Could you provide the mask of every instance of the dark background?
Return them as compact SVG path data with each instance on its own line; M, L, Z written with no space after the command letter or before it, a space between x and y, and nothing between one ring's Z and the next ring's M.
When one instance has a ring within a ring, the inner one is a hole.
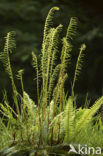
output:
M13 66L13 71L15 75L19 69L24 69L24 83L25 89L34 100L35 96L35 83L33 79L35 75L35 72L32 67L31 54L32 50L39 56L41 47L43 35L43 31L45 19L50 8L54 6L59 6L60 10L56 17L54 21L54 25L56 26L60 23L64 25L64 33L69 23L70 17L74 16L78 17L79 21L79 30L78 28L79 35L74 42L75 48L74 48L72 64L74 70L75 60L78 55L79 50L81 43L85 43L87 47L85 53L86 53L85 58L83 71L77 85L75 92L78 93L82 96L86 95L87 92L91 98L96 98L102 95L103 79L103 4L102 0L62 0L22 0L0 0L0 51L3 51L4 38L6 35L6 33L13 30L16 31L16 38L17 48L13 53L11 57L11 61ZM11 97L11 91L10 82L7 74L5 74L4 69L0 61L0 101L2 101L2 95L4 88L7 90L9 98ZM73 70L68 70L68 72L71 77L68 82L68 84L72 81ZM15 79L18 90L20 90L20 83ZM66 86L68 91L69 85Z

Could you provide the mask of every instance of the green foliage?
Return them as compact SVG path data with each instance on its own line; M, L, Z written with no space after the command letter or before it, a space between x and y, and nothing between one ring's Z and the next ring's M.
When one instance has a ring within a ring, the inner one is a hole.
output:
M99 98L101 99L98 99L92 107L88 109L86 108L87 109L83 108L85 109L80 108L76 110L77 109L73 108L73 99L70 98L67 103L67 106L65 110L65 119L64 117L65 129L66 134L65 137L65 142L71 143L69 142L72 142L70 141L75 142L76 136L77 138L79 134L79 138L80 136L81 131L85 131L86 128L90 122L91 122L92 118L103 103L103 97Z
M70 97L67 103L67 105L65 109L65 116L64 120L65 128L65 134L66 132L65 137L65 142L69 141L70 143L71 141L72 140L74 136L74 132L75 126L74 125L75 111L73 107L73 101L71 97Z
M100 96L102 88L100 87L102 83L102 67L101 69L98 67L102 66L102 62L103 58L102 53L103 49L102 46L103 30L102 13L98 12L99 10L97 6L94 8L95 4L90 6L84 5L92 2L82 1L83 0L77 1L70 1L64 0L63 2L58 0L53 0L49 1L43 0L36 1L38 0L25 0L20 1L0 0L0 17L1 21L0 28L0 44L1 42L0 50L2 49L4 40L3 37L8 32L12 30L16 31L17 36L16 34L17 49L15 53L11 57L15 71L21 68L25 69L25 75L32 75L31 60L30 62L31 55L30 51L35 51L37 55L40 54L40 51L42 39L42 35L43 27L48 10L52 7L56 5L60 7L60 14L57 14L56 19L54 19L54 25L57 25L59 23L63 24L63 32L66 30L69 18L73 16L78 17L79 21L80 34L79 39L77 36L77 42L75 42L75 49L73 54L73 58L74 62L77 55L77 50L81 43L81 42L85 42L88 48L86 53L88 60L87 76L83 75L83 80L79 82L80 84L76 89L83 94L85 94L88 88L90 96L93 93L92 97L97 98L94 96ZM1 74L0 82L1 90L5 88L9 90L9 79L5 78L6 76L1 66L0 76ZM24 83L26 84L25 89L29 94L33 99L34 90L32 89L33 81L31 81L29 76L25 76ZM1 100L2 98L2 90L0 93ZM85 85L82 85L85 78ZM100 2L96 2L101 6ZM73 68L76 64L72 64ZM68 73L72 73L71 69ZM71 80L68 79L69 84ZM83 11L87 9L89 11ZM96 8L98 10L96 13ZM11 96L8 92L10 98ZM99 81L95 80L99 79ZM95 88L94 84L95 82Z
M81 46L79 55L77 59L76 68L74 72L73 86L71 89L71 97L66 101L64 95L64 88L65 82L68 77L67 72L67 67L71 62L72 45L72 41L76 35L77 23L77 18L71 18L65 37L63 39L59 38L62 31L62 24L55 28L54 29L53 24L54 12L59 10L59 8L55 7L50 10L45 23L44 32L44 37L42 47L41 61L40 64L34 52L32 52L33 68L35 69L36 73L37 103L33 101L25 91L23 83L23 70L19 70L17 76L21 83L22 95L19 94L15 86L9 55L11 51L15 46L15 42L13 33L11 32L7 34L4 52L0 54L0 57L4 65L6 71L10 77L13 90L13 98L14 102L13 104L16 108L16 110L12 108L9 104L6 93L6 91L4 95L4 100L3 104L0 104L0 110L2 114L2 118L0 120L0 141L1 139L0 148L8 147L2 151L1 150L1 155L5 155L9 156L16 155L25 154L44 155L48 155L52 153L58 153L58 145L57 144L63 144L59 148L61 150L61 154L68 155L68 153L63 150L65 143L77 143L80 139L83 132L87 133L87 126L90 125L91 129L91 123L95 114L101 106L103 102L103 97L96 101L94 105L90 108L86 109L78 108L74 107L74 102L76 103L75 95L74 92L75 82L80 74L82 66L83 60L83 53L85 49L85 45L84 44ZM95 134L101 133L102 132L96 129ZM60 63L55 62L59 58ZM62 49L58 48L61 43ZM91 145L93 143L91 139L90 141ZM42 84L42 87L39 85ZM88 139L89 135L87 134ZM42 150L42 153L39 151ZM83 141L80 142L83 143Z

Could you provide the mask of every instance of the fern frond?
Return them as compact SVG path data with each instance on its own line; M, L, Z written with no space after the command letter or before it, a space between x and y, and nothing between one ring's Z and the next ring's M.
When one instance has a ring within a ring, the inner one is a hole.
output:
M70 143L72 139L74 136L74 129L75 131L74 122L75 114L73 106L73 101L72 97L69 97L66 108L65 109L64 114L65 112L64 117L64 123L65 137L64 141L67 143Z
M38 67L38 61L36 56L35 53L32 52L32 58L33 62L32 63L33 67L36 71L36 75L37 89L37 97L38 107L40 107L40 103L39 90L39 79L40 75Z
M55 35L58 31L58 29L54 29L54 28L50 30L50 36L48 48L46 52L48 54L44 54L46 55L41 57L44 59L41 59L45 61L42 62L42 67L44 67L44 70L42 70L43 78L43 85L44 99L44 107L46 107L48 102L48 92L49 84L51 76L51 71L50 73L51 70L50 69L53 64L51 64L52 56L53 49L57 47L55 47L56 43L55 45L55 38L56 40ZM61 28L61 27L62 26L58 27Z
M69 25L67 30L66 37L63 38L63 46L61 54L61 59L62 67L62 71L65 72L66 70L67 64L70 63L71 57L71 53L72 49L71 38L72 40L75 35L76 35L77 25L77 19L75 18L71 18Z
M5 38L6 38L4 49L4 53L3 51L0 55L0 60L2 61L6 71L8 74L12 82L13 89L14 88L15 88L13 76L12 69L11 67L9 54L13 52L11 51L16 47L15 40L15 32L9 32Z
M60 24L55 30L55 31L52 42L52 51L51 62L50 73L50 77L52 73L57 59L57 54L59 51L58 46L59 48L60 40L60 35L62 31L62 27L64 27Z
M74 91L74 89L76 81L78 78L82 69L83 62L84 54L85 53L83 53L86 48L86 45L84 44L83 43L80 49L80 52L78 57L77 60L75 71L73 80L72 91Z
M67 72L63 77L63 79L62 77L60 81L61 81L60 87L59 91L60 89L60 91L59 95L60 93L59 97L60 95L60 100L59 111L62 112L63 106L63 93L65 81L67 80L68 76Z
M53 73L51 77L50 78L49 87L48 91L49 95L50 98L52 94L52 93L55 83L58 79L59 74L60 70L61 64L58 64L55 68Z
M72 45L71 43L67 42L66 38L64 38L63 41L63 46L61 54L61 63L62 65L61 72L63 76L65 72L66 73L68 65L71 61L71 57Z
M44 89L44 84L46 84L47 76L47 69L49 68L48 65L49 63L50 65L51 52L51 48L52 44L51 43L52 39L55 29L53 28L51 29L50 30L47 36L46 41L44 45L44 47L43 51L44 51L42 55L41 62L42 67L42 71L43 85L43 91Z
M61 54L62 71L65 72L66 72L67 65L69 64L71 60L71 56L72 46L71 40L73 40L73 39L77 34L77 25L78 21L77 23L77 18L74 17L70 19L70 22L67 30L66 37L63 38L63 46Z
M80 118L76 124L76 131L78 134L81 130L82 129L86 127L89 122L90 122L92 118L101 106L103 103L103 95L102 97L98 99L90 109L85 109L85 110L82 114Z
M49 12L47 17L46 20L44 28L44 34L43 45L44 43L46 38L51 27L52 29L53 25L53 22L55 11L58 11L60 9L57 7L53 7ZM43 51L42 50L42 52L43 52Z
M58 96L60 93L57 92L60 92L59 89L59 85L60 85L63 78L65 74L67 69L68 63L70 63L71 59L71 54L72 48L71 39L73 39L73 38L76 34L77 24L77 20L76 18L72 18L70 21L70 23L68 27L67 34L66 32L66 37L63 38L63 45L61 55L61 66L59 78L58 82L58 86L56 91L57 93L56 92L57 97L55 99L55 103L57 102ZM62 89L61 91L61 94L63 93Z
M72 40L77 34L77 33L78 19L76 17L72 17L70 20L70 22L67 30L66 39L68 41Z
M0 55L0 60L2 61L5 68L5 70L8 74L11 81L13 92L13 97L16 107L18 114L20 114L19 111L19 109L17 97L17 90L15 85L14 80L13 74L11 66L10 58L9 54L12 53L13 49L16 47L15 40L15 32L11 31L13 32L9 32L5 38L6 38L4 49L4 50Z

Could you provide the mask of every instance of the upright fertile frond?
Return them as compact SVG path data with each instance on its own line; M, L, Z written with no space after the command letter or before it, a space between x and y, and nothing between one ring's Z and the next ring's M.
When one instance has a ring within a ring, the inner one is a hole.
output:
M10 61L10 57L9 54L13 52L11 51L16 47L15 40L15 32L9 32L5 38L6 38L4 49L4 53L3 51L0 55L0 60L2 61L6 71L8 74L11 80L12 87L13 91L13 98L16 105L17 112L19 113L19 109L17 99L17 90L15 85L14 80L13 74Z
M57 56L56 56L58 51L59 39L60 34L62 30L62 25L60 25L56 28L54 28L50 29L50 30L47 37L46 42L44 45L45 46L44 51L44 55L42 55L42 64L43 78L45 77L46 80L47 78L51 77L55 63L56 58L57 60ZM46 78L45 76L46 74Z
M9 54L13 52L12 51L16 46L15 42L15 38L13 37L15 37L15 33L13 32L9 32L5 38L6 38L4 49L4 53L3 51L0 55L0 59L3 63L6 71L9 75L10 78L12 82L13 87L15 88L14 85L13 75L11 67Z
M49 87L48 91L49 95L50 98L51 96L51 94L53 90L54 86L55 83L59 74L61 65L59 63L55 68L53 73L51 77L50 78Z
M61 60L62 68L61 69L62 73L65 73L67 69L67 65L71 62L71 58L72 44L69 42L67 42L66 38L67 37L63 38L63 46L61 54Z
M57 60L58 47L60 43L60 35L62 31L62 27L64 27L60 24L55 30L55 31L52 42L52 52L51 61L50 74L51 75L53 71L53 67L54 69L56 58Z
M70 23L67 30L66 37L63 38L63 45L61 55L61 68L59 78L58 84L61 84L63 78L66 72L68 65L69 64L71 60L71 56L72 46L71 41L76 34L77 26L77 19L75 18L71 18ZM60 98L61 97L62 97L63 93L63 91L61 88ZM62 101L63 99L61 98L60 100L60 102L61 100L60 105L62 105ZM59 88L58 87L57 92L59 92Z
M37 104L38 104L39 124L41 128L41 117L40 117L40 95L39 95L39 76L41 75L39 74L39 69L38 69L38 61L36 55L32 52L32 60L34 61L32 62L34 68L35 68L36 71L36 80L37 80ZM40 129L40 133L41 133L41 130L42 128ZM31 115L32 116L32 115ZM41 134L40 135L41 135Z
M50 37L48 41L49 42L47 50L45 53L46 54L42 56L42 61L43 59L42 64L42 73L43 77L42 75L43 79L43 87L44 101L44 107L46 107L48 102L48 97L49 93L48 95L49 84L51 80L50 81L52 74L51 76L53 69L53 64L51 64L52 58L52 54L54 49L56 49L56 44L55 42L56 38L55 33L56 35L58 31L60 31L61 26L59 26L59 29L53 29L55 28L50 29L50 33L48 34Z
M75 36L76 36L77 32L77 18L73 17L75 18L71 18L70 21L69 25L67 30L66 37L63 38L63 46L61 54L61 59L62 67L61 71L62 69L62 73L63 75L66 71L67 66L70 62L71 60L71 56L72 46L71 39L72 41Z
M36 71L36 75L37 85L37 94L38 106L40 104L39 97L39 77L40 75L38 67L38 61L36 56L35 53L32 52L32 60L33 60L32 64Z
M63 93L65 81L67 80L68 76L67 72L61 79L60 90L60 94L59 92L60 96L59 94L60 98L60 100L59 111L62 112L63 106Z
M80 74L82 67L84 55L84 53L83 53L86 48L86 45L85 44L81 44L83 45L81 46L79 56L78 56L75 70L73 82L72 89L72 91L74 91L75 83L77 79Z
M55 30L53 27L52 30L51 28L47 36L45 44L42 45L44 45L43 52L41 60L42 68L42 74L43 84L47 83L46 82L47 76L47 69L49 68L48 65L50 63L51 53L51 47L52 43L51 45L53 35ZM44 85L43 88L44 90Z
M44 43L50 29L51 28L53 27L53 20L55 11L58 11L60 9L57 7L53 7L49 12L47 17L46 20L44 30L44 36L43 43Z
M52 57L53 54L54 56L55 57L55 53L57 52L56 49L57 49L58 39L56 39L56 35L57 37L60 32L62 28L62 26L61 25L56 28L56 29L51 27L53 26L49 23L53 23L51 22L53 19L53 17L55 10L58 10L55 6L49 13L46 20L44 31L44 37L42 51L42 69L43 85L43 90L45 90L46 89L47 91L47 89L49 78L53 70L54 60L56 59ZM44 89L44 85L45 85L45 89Z
M60 80L61 82L66 72L68 65L71 61L71 57L72 45L71 41L76 34L77 28L77 18L71 18L69 25L67 30L66 37L63 38L63 45L61 55L61 67L59 79L58 83L61 83ZM60 104L61 106L63 102L61 101L63 100L62 97L63 93L63 89L61 89L60 98L60 102L61 100Z
M91 120L93 116L94 114L95 116L95 114L101 106L103 103L103 96L97 100L93 106L89 109L85 109L85 110L80 118L76 124L76 132L79 133L81 129L85 128L87 125Z
M62 25L60 25L56 28L53 28L53 20L55 11L59 10L59 8L55 7L51 9L48 15L45 23L44 32L44 37L42 47L42 71L43 87L43 103L44 111L48 103L48 100L50 97L51 80L52 75L55 65L56 56L58 51L58 46L60 42L59 41L59 37L62 29ZM50 92L49 92L50 94L48 94L48 89ZM49 86L50 83L50 88Z
M73 36L74 38L77 34L77 30L78 20L76 17L72 17L70 20L70 22L67 30L66 39L67 40L69 41L73 39Z
M65 133L65 137L64 141L68 143L71 141L74 136L74 128L75 130L74 124L74 120L75 114L73 106L73 101L72 97L69 97L66 108L65 107L65 111L64 114L65 112L64 116L65 114L64 119L64 125Z

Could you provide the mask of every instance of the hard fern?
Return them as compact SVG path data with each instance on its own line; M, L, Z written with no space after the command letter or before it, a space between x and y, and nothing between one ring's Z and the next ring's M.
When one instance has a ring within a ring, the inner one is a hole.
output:
M81 46L79 56L78 56L75 70L73 81L72 88L72 94L74 91L74 89L76 81L78 78L80 74L83 64L84 53L83 53L86 48L86 45L85 44L81 44L83 45Z
M39 109L41 109L40 102L40 97L39 93L40 95L39 90L39 79L41 74L40 73L38 67L38 61L36 56L35 53L32 52L32 60L33 60L32 64L36 71L36 75L37 87L37 101L38 107L39 121L40 135L40 142L42 142L42 137L41 139L42 134L42 130L41 119L42 121L40 114L41 110Z
M77 26L77 18L73 17L75 18L71 18L70 21L67 31L66 35L63 39L63 44L61 54L61 67L59 76L58 85L59 86L63 86L61 87L60 88L61 88L59 92L59 88L60 87L57 87L58 96L60 96L60 108L62 108L63 98L62 99L63 95L63 89L64 85L61 85L65 83L62 83L62 81L64 78L67 71L68 64L71 62L71 58L72 44L71 42L76 35L77 33L76 34ZM55 102L57 101L55 98Z
M103 103L103 97L102 97L98 99L90 109L85 109L85 110L81 117L80 116L80 120L76 123L76 133L79 133L81 129L85 128L87 125L91 120L93 116L94 114L95 116L95 114L99 108L100 108Z
M12 85L13 89L14 92L16 89L14 82L13 74L10 61L10 57L9 56L11 52L12 54L12 49L13 51L16 46L14 36L15 38L15 33L13 32L9 32L5 38L6 39L5 42L4 50L1 54L0 52L0 60L2 61L6 71L8 74L11 80Z
M55 28L53 28L53 17L55 11L59 10L56 6L50 10L50 11L47 17L44 30L44 37L42 46L41 65L41 74L39 68L39 64L36 55L32 52L33 67L36 71L37 89L37 107L35 103L24 90L22 74L24 74L22 70L19 71L17 77L20 79L21 83L23 96L18 93L20 99L21 104L19 118L18 113L13 110L9 105L8 101L5 97L4 104L0 104L1 112L4 117L0 119L0 140L4 141L8 145L10 146L12 141L18 145L23 147L25 144L29 145L37 150L42 148L39 147L45 146L45 149L49 147L46 146L58 143L65 143L73 143L77 138L81 139L81 132L83 133L87 126L91 121L93 116L103 103L103 97L100 98L91 108L87 109L83 109L81 108L77 109L73 105L76 99L71 95L68 100L66 107L63 101L64 95L64 84L68 76L67 73L67 69L68 65L71 61L72 41L76 34L77 28L77 18L71 18L66 34L62 41L62 47L63 48L59 49L59 45L61 44L61 40L60 35L62 31L62 24ZM4 65L7 71L12 82L12 86L14 85L14 81L9 57L9 53L15 45L14 43L13 36L7 35L6 47L3 54L0 55L2 61L4 58ZM74 90L75 83L80 73L82 65L83 52L85 48L85 45L82 45L77 61L76 66L73 83L73 92ZM61 63L55 63L58 58L58 54L61 49ZM17 143L14 139L12 135L12 131L18 134L16 135ZM42 76L42 87L40 87L44 89L39 89L39 81ZM5 122L5 116L7 119L7 126L3 123ZM22 108L24 103L25 110ZM16 87L12 88L16 91ZM15 150L10 155L14 154ZM33 147L38 144L39 146ZM12 42L11 44L7 42ZM26 111L26 116L24 115ZM10 143L7 142L10 140ZM51 147L48 148L52 149Z
M47 17L46 20L44 28L44 34L43 45L44 47L44 43L50 29L51 28L53 27L53 23L54 15L55 11L58 11L60 9L57 7L53 7L49 12ZM44 53L43 49L42 52L43 53Z
M80 108L76 110L73 106L73 99L74 98L70 97L67 103L67 105L64 112L65 114L63 115L65 115L64 119L63 123L64 121L64 125L65 137L64 142L69 143L75 142L75 140L77 136L81 137L81 132L85 130L85 129L92 120L93 117L98 110L101 106L103 103L103 97L99 98L94 104L91 108L87 109L82 109Z
M13 31L11 32L9 32L5 38L6 38L4 49L5 50L1 53L0 54L0 60L2 61L5 68L5 70L8 74L11 81L13 92L13 96L14 102L16 106L16 111L17 109L18 114L20 114L19 109L17 98L17 90L15 85L14 80L13 74L10 61L10 56L9 56L15 48L16 47L15 40L15 32Z
M32 64L35 70L36 70L36 74L37 88L37 98L38 108L39 106L40 107L40 103L39 94L39 83L40 73L38 67L38 61L36 56L34 52L32 52L32 60L33 60ZM40 109L40 108L39 108L39 109Z
M74 125L75 111L73 107L73 101L72 97L69 97L65 110L64 119L64 123L65 135L64 142L69 143L71 142L74 136L75 125Z
M67 72L65 70L67 69L67 65L70 63L71 59L71 54L70 56L72 49L72 41L76 35L77 33L77 18L74 17L70 19L70 21L69 25L67 29L67 32L65 38L63 38L63 46L61 54L61 57L62 69L60 69L64 71L62 72Z

